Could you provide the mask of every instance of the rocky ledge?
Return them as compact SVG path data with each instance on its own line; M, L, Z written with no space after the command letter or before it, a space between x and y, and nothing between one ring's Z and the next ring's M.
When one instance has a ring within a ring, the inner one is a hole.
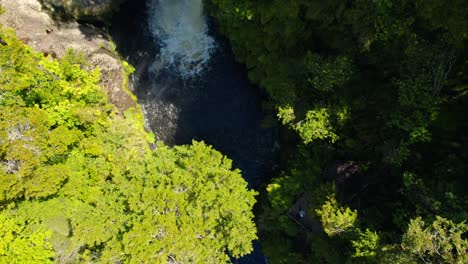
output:
M59 57L63 56L68 48L83 52L87 58L92 67L99 67L102 73L101 80L101 86L106 89L110 101L122 112L137 105L127 90L125 80L125 71L118 55L115 51L111 41L105 32L92 26L80 24L76 22L60 22L54 21L46 11L38 0L0 0L0 5L4 8L6 12L0 16L0 23L5 27L14 29L17 35L22 41L30 46L35 50L54 57ZM93 0L82 0L82 2L93 2ZM97 0L94 2L106 2Z
M67 18L78 19L93 22L95 21L108 22L113 12L115 12L119 7L125 0L40 0L44 7L46 7L54 15L60 18Z

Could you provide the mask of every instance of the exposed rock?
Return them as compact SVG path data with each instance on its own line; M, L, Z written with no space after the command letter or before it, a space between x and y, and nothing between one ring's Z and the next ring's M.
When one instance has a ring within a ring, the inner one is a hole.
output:
M125 0L41 0L41 3L55 15L59 17L70 17L76 19L91 21L107 21L111 16Z
M333 180L337 182L338 183L342 183L349 179L359 171L359 168L357 164L356 164L352 161L334 161L325 168L323 172L322 172L325 179L329 180Z
M101 86L106 89L110 100L121 112L136 105L132 98L125 92L123 78L124 70L119 58L113 54L111 44L106 34L92 27L80 25L76 22L56 23L42 8L41 3L37 0L0 0L0 3L4 8L6 12L0 16L0 22L5 27L9 27L15 29L18 37L24 42L37 51L53 57L62 57L68 48L72 48L85 54L92 67L100 67L102 73L101 80Z

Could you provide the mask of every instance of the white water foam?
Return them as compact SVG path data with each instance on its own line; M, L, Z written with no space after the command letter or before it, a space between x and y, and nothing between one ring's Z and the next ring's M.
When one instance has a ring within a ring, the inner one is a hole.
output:
M148 4L149 10L149 27L156 41L161 48L159 56L155 60L150 70L154 72L158 72L162 69L167 68L175 70L177 74L186 79L199 75L203 70L210 58L215 48L215 42L213 38L208 35L208 27L203 12L203 5L202 0L149 0Z

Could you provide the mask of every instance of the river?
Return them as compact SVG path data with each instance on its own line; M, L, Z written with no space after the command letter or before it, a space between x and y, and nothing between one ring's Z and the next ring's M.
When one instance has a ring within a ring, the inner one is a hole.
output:
M189 144L193 140L204 141L233 160L234 166L239 167L250 188L257 189L274 173L277 153L277 130L273 128L262 128L261 123L265 116L261 108L263 97L258 88L249 83L245 66L236 63L228 42L216 32L215 28L202 13L202 0L138 0L123 5L120 12L115 16L112 24L111 33L120 54L137 68L131 79L131 84L144 111L147 129L153 131L158 139L169 145ZM266 259L262 253L258 241L254 241L254 253L234 261L234 263L267 263Z

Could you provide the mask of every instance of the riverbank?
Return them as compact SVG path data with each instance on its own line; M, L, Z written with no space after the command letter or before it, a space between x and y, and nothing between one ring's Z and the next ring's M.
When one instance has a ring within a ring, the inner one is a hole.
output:
M234 161L234 167L239 167L250 188L257 189L276 172L276 159L278 148L276 128L263 128L261 124L265 116L261 108L263 96L258 89L250 84L245 67L236 63L227 41L216 33L212 26L209 33L216 40L216 50L212 55L206 68L197 78L185 79L167 69L156 72L150 70L153 61L158 55L160 46L148 29L145 0L123 5L122 12L116 13L110 29L101 28L88 24L73 22L59 22L52 19L36 0L26 0L17 7L13 1L1 0L8 12L2 18L2 23L16 30L20 38L35 49L47 55L58 58L63 56L68 47L83 52L90 63L90 68L99 67L102 73L101 86L107 90L109 101L117 107L120 114L131 108L142 106L145 116L147 130L155 132L157 138L172 146L176 145L189 144L194 140L202 140L211 145ZM265 258L261 253L259 242L254 242L255 253L240 259L237 263L265 263ZM126 79L128 72L120 57L129 61L136 69L130 80ZM138 105L127 90L127 84L137 96Z
M258 88L252 85L248 79L247 72L244 66L236 62L227 40L218 34L213 24L209 23L209 34L215 39L216 49L203 72L195 78L184 79L165 67L159 71L151 71L151 65L158 56L160 44L148 28L146 2L138 1L124 4L114 18L110 32L120 54L134 66L136 70L132 78L132 86L145 113L147 129L153 131L158 139L170 145L188 144L193 140L202 140L211 145L234 161L234 166L240 168L243 176L248 182L250 187L258 190L277 173L277 162L279 146L277 128L265 128L261 125L266 116L261 106L265 98ZM261 252L260 245L256 241L254 254L240 259L238 263L265 263L265 259ZM257 212L261 202L257 202Z
M4 238L0 258L10 263L94 262L131 263L136 262L227 263L230 257L244 256L253 250L251 241L257 238L252 210L255 203L255 191L249 189L239 170L233 167L230 159L202 142L169 148L160 141L152 151L149 146L152 137L143 130L143 119L138 107L119 108L109 103L109 90L105 89L99 68L88 62L96 54L69 50L63 58L46 52L35 52L16 37L14 30L0 28L2 77L1 89L0 134L1 149L0 170L2 180L0 186L0 219L3 224L0 237ZM109 80L121 85L126 93L126 75L132 70L112 48L112 41L108 47L100 47L119 63L122 75ZM12 16L12 22L21 24L25 21ZM31 27L38 26L39 34L42 24L27 25ZM70 24L60 23L62 27Z
M118 52L136 68L132 78L132 86L146 114L148 128L154 132L157 138L170 145L188 144L193 140L203 140L233 159L244 172L253 186L258 187L261 181L260 175L270 175L275 166L277 146L277 132L275 128L264 128L260 125L265 116L262 110L263 96L258 89L250 84L245 67L236 63L228 42L211 28L210 33L215 39L217 47L208 64L205 71L195 78L189 79L181 78L167 69L156 72L150 70L151 64L158 54L160 48L148 28L146 17L145 1L124 4L115 17L110 31Z

